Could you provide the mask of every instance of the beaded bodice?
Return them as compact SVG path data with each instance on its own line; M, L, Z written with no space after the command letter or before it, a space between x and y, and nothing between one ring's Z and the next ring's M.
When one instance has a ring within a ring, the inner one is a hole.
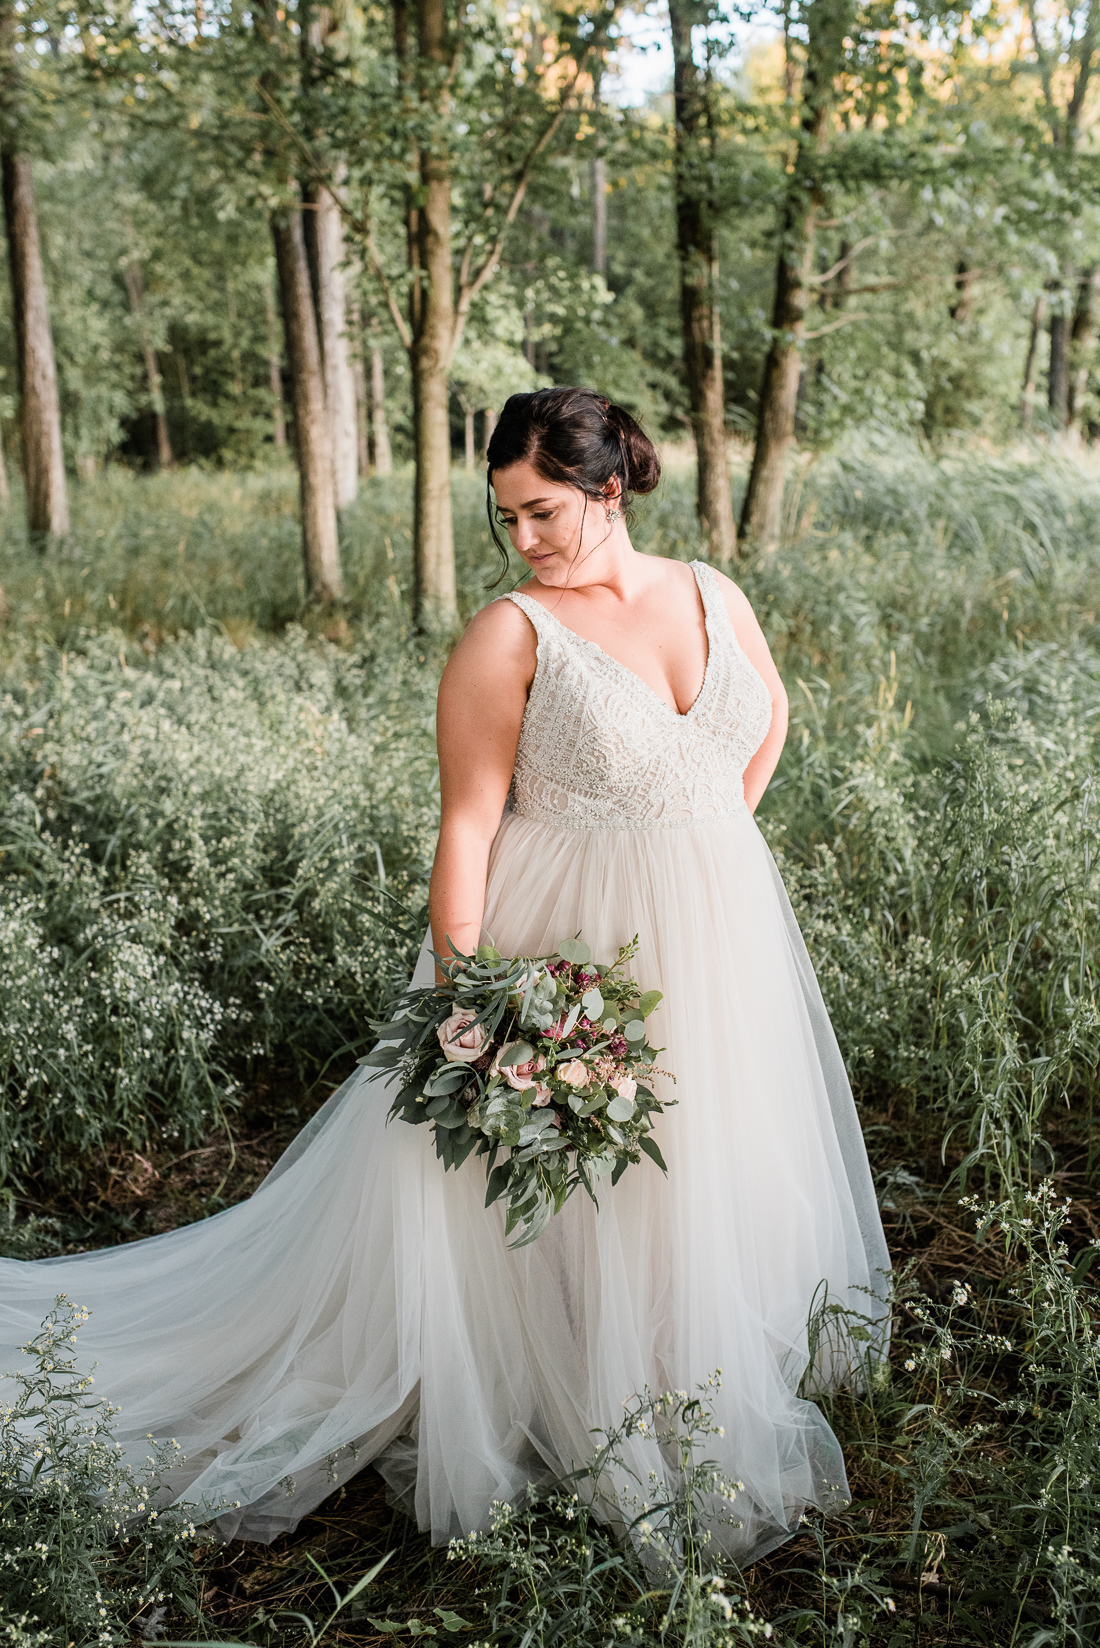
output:
M767 733L771 718L771 697L761 677L741 649L711 567L691 562L704 609L709 652L703 684L693 705L681 716L629 668L564 625L538 602L518 591L508 596L529 617L537 636L537 665L521 730L511 790L511 805L519 816L565 828L630 830L683 827L744 813L743 773Z

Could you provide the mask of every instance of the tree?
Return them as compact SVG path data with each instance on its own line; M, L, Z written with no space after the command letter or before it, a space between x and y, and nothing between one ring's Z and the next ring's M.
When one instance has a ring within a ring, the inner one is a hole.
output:
M324 603L343 598L344 590L338 543L329 418L326 407L320 344L312 295L301 212L291 204L271 217L293 399L296 451L300 481L300 506L303 552L308 585L314 597Z
M709 20L708 0L669 0L674 66L675 163L676 214L684 367L688 385L697 462L697 514L706 535L711 558L721 563L731 563L737 550L726 452L724 391L719 306L717 296L718 266L712 172L712 118L710 74L701 75L693 53L692 27Z
M1068 161L1077 153L1083 136L1089 88L1100 47L1100 0L1086 0L1084 5L1072 0L1041 11L1035 0L1026 0L1025 9L1042 89L1042 105L1052 147ZM1075 320L1074 299L1080 316L1080 287L1072 253L1064 247L1060 260L1060 281L1051 307L1048 402L1054 427L1064 430L1072 419L1075 325L1079 341L1091 331L1091 319ZM1091 275L1087 287L1091 294Z
M140 263L132 257L126 260L123 270L124 278L133 314L139 333L147 380L150 404L154 413L156 429L158 462L161 469L171 468L175 462L169 434L162 383L155 346L146 311L144 287Z
M845 38L854 26L853 7L848 0L810 0L804 11L807 36L794 153L782 207L770 343L760 395L753 460L741 520L741 533L753 549L772 549L779 540L787 459L794 435L807 306L811 299L815 233L822 202L820 163L837 94L837 80L845 60Z
M29 531L42 547L50 536L63 536L70 529L57 379L36 211L31 156L21 147L22 102L17 50L18 20L15 0L0 0L0 167L11 286L19 402L19 417Z
M525 198L536 165L556 136L579 88L589 46L614 14L610 9L580 19L589 36L578 45L577 19L562 21L553 76L540 73L550 38L539 31L525 78L516 74L520 53L511 50L507 74L498 73L500 59L486 60L486 39L471 44L472 65L464 62L463 12L452 23L444 0L416 0L412 20L404 0L395 0L393 15L399 108L393 124L408 136L403 208L408 304L403 310L367 220L364 245L411 365L414 439L414 597L416 622L423 630L449 632L457 622L450 475L449 375L474 302L499 269L506 237ZM479 128L480 140L462 147L463 170L481 166L481 207L466 218L461 253L457 258L452 210L459 128L468 125L455 108L460 89ZM494 147L485 128L497 126L500 142Z

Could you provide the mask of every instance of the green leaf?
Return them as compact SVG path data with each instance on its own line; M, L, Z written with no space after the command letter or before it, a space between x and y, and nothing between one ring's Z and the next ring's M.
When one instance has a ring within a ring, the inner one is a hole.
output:
M358 1064L372 1068L392 1069L400 1062L402 1055L401 1049L390 1045L383 1045L376 1048L369 1054L359 1059Z
M660 1150L656 1143L650 1135L644 1135L639 1138L638 1143L641 1150L647 1155L667 1174L667 1167Z
M560 942L558 946L558 954L569 963L575 965L585 965L591 961L591 951L588 945L579 939L567 939Z
M643 1041L645 1036L645 1027L642 1019L635 1018L629 1021L624 1027L623 1034L628 1041Z
M512 1169L510 1160L495 1167L488 1176L485 1206L488 1207L507 1191Z
M617 1095L607 1106L607 1115L613 1122L625 1123L633 1116L635 1109L635 1103L632 1099Z
M582 1005L590 1020L596 1022L600 1020L604 1011L604 1002L602 994L598 988L591 988L582 997Z
M638 1010L643 1018L647 1017L652 1013L663 998L663 993L658 990L651 990L644 993L641 998Z
M437 1606L434 1611L439 1618L444 1628L451 1631L478 1629L475 1625L467 1621L454 1612Z
M534 1058L534 1049L526 1042L521 1041L514 1044L507 1053L499 1058L498 1063L500 1068L509 1068L529 1061Z

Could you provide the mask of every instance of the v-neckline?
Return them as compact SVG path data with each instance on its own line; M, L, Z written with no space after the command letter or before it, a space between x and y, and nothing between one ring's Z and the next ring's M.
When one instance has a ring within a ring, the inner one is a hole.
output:
M699 562L694 560L689 563L703 612L704 628L707 644L707 653L703 678L695 698L683 713L669 703L642 677L595 641L581 635L566 625L548 608L527 594L526 598L534 604L562 630L582 645L593 649L633 681L639 685L676 720L685 721L691 717L702 700L710 677L714 646L714 638L711 631L709 607L698 574ZM522 589L515 594L524 595Z

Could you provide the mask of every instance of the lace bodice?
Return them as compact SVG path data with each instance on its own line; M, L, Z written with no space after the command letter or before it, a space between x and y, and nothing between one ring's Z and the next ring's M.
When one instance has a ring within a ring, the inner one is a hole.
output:
M595 643L578 636L532 598L517 591L505 597L520 607L536 629L538 661L520 734L510 804L519 816L565 828L633 830L675 828L734 816L744 811L743 772L767 733L771 718L771 697L761 677L741 649L711 567L697 561L691 563L703 603L709 650L704 680L696 701L684 715L679 714L637 675Z

